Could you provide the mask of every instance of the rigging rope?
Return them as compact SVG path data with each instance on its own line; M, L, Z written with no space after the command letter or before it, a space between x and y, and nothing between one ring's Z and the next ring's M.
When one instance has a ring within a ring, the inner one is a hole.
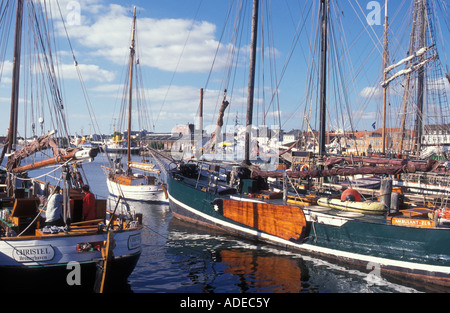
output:
M102 134L94 113L93 107L88 94L84 81L78 62L76 58L74 50L71 42L63 15L61 9L59 2L58 0L57 2L58 8L61 19L66 36L70 49L73 59L74 63L81 86L83 94L87 107L87 108L91 122L92 125L94 125L94 129L98 134Z

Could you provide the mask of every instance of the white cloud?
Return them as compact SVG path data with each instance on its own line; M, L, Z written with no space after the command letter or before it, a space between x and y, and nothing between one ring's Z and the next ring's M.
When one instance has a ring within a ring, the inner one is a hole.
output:
M112 82L115 78L115 74L110 71L101 69L98 65L92 65L78 64L79 69L83 79L85 81L108 82ZM76 69L74 65L65 64L61 66L61 70L63 71L65 79L78 79L78 75Z
M2 87L6 84L9 86L11 84L12 80L12 70L13 66L12 62L8 61L4 61L6 62L0 62L0 68L1 72L0 77L0 86Z
M102 85L99 85L88 90L100 93L105 93L111 96L113 92L116 92L123 89L123 85L121 84L106 84Z
M181 19L165 19L137 18L137 29L138 53L141 64L162 70L172 72L176 70L180 72L197 72L206 71L210 69L218 44L214 38L216 27L213 23ZM90 22L88 18L83 16L81 25L73 25L68 27L70 37L76 39L81 44L89 49L92 55L103 57L119 65L124 65L127 61L127 56L129 52L129 46L131 39L131 28L132 20L129 8L111 3L108 7L104 7L94 21ZM225 49L221 47L219 55L216 61L216 65L223 65L224 63ZM89 9L86 13L92 13Z
M377 114L377 113L378 112L374 111L357 110L353 111L352 116L356 116L359 118L353 122L357 122L361 120L366 120L375 121Z
M380 87L366 87L360 92L360 96L363 98L380 98L382 95L382 88Z

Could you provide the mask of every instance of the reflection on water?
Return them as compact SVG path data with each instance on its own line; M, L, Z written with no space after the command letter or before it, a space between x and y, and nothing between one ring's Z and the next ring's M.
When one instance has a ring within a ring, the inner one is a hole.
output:
M270 291L296 293L301 292L304 288L301 283L308 280L307 272L308 273L307 267L303 264L302 260L296 260L285 257L273 255L260 255L253 250L248 251L238 249L234 249L220 251L218 260L226 265L225 272L239 277L240 283L239 287L243 292L247 292L253 289L260 291Z
M360 271L352 270L318 259L283 250L267 245L258 245L232 236L180 221L172 217L167 205L147 205L139 208L144 215L143 250L141 258L130 279L131 290L138 293L254 293L315 293L320 292L347 293L414 292L416 290L407 287L390 283L381 278L375 279Z
M170 238L167 251L174 255L177 255L182 267L189 272L188 276L193 285L189 287L188 292L237 292L241 293L264 292L286 292L297 293L303 290L303 281L308 280L308 270L300 258L289 258L288 256L269 253L259 249L249 249L234 238L221 233L207 232L174 219L170 222Z

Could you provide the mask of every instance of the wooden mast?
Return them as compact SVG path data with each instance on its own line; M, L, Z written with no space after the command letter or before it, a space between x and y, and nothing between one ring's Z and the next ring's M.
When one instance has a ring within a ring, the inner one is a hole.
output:
M400 136L400 141L399 152L403 152L404 143L404 139L406 135L406 115L407 107L409 99L409 95L411 82L411 73L408 73L406 79L403 98L402 120L401 127ZM415 42L416 32L415 27L417 19L418 12L418 8L417 3L414 7L413 20L413 24L410 37L410 44L409 51L408 55L413 55L415 47ZM410 60L407 67L410 68L412 64L412 60ZM410 149L409 145L406 149Z
M320 122L319 145L319 155L321 159L326 153L325 143L326 135L326 103L327 75L327 60L328 38L328 14L329 0L321 0L322 19L321 26L321 52L320 85Z
M20 71L21 57L22 23L23 25L23 0L18 0L17 3L16 17L14 50L13 71L12 81L11 100L10 125L9 131L8 146L8 152L11 153L15 148L17 137L18 108L19 90Z
M128 116L128 122L127 157L127 169L126 173L129 174L131 169L130 170L131 156L131 131L132 125L131 127L132 121L132 90L133 86L132 84L134 64L135 51L135 47L136 15L136 6L134 9L133 22L132 37L130 49L130 65L129 88L129 93Z
M417 100L417 106L416 129L416 154L420 156L420 152L422 144L423 122L424 91L424 77L425 71L424 67L421 67L418 72ZM426 21L425 17L426 13L426 0L420 0L415 4L419 6L419 42L419 48L426 47ZM422 55L419 60L419 62L423 62L426 56Z
M254 0L253 3L252 31L251 38L251 48L250 63L249 78L248 89L247 110L246 123L245 142L244 165L250 165L250 139L253 116L254 89L255 75L256 53L257 35L258 29L257 29L259 14L259 0Z
M388 60L388 0L386 0L385 3L385 20L384 39L384 43L383 66L383 72L384 77L383 81L387 81L387 73L385 69L386 69ZM382 142L382 154L386 154L386 118L387 96L387 91L388 85L387 85L383 87L383 109Z

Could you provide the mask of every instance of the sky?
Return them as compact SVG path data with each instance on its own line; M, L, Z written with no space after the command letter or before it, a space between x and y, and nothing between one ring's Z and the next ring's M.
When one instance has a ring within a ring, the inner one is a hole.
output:
M225 87L230 105L226 112L225 124L245 124L245 106L247 95L248 61L250 36L251 1L244 1L242 20L238 20L236 12L240 1L222 0L112 0L59 0L60 15L56 8L52 13L56 22L57 56L62 75L63 101L71 133L81 135L92 133L111 134L118 125L130 44L133 7L137 8L138 59L141 66L148 118L141 122L136 115L133 119L133 130L145 129L156 132L171 132L174 126L196 123L200 98L200 88L205 88L204 109L204 125L214 125ZM258 62L255 97L256 106L254 124L270 126L281 123L281 128L287 130L305 128L305 115L312 128L316 128L317 110L308 104L317 102L317 83L311 81L318 68L310 63L314 58L311 52L315 44L317 1L308 0L263 0L260 30L264 29L258 44ZM383 41L384 1L348 0L333 0L332 4L333 40L330 50L341 49L340 54L329 58L330 77L339 77L340 83L329 83L329 128L371 129L371 125L380 119L380 87ZM392 61L401 59L406 53L410 1L390 1L389 10L391 30L390 44ZM6 53L0 84L0 106L9 112L12 57ZM10 113L0 115L0 135L5 135ZM441 26L444 41L450 42L447 13ZM71 46L82 77L82 85L74 64ZM62 14L70 40L69 46L63 24L59 20ZM229 51L234 51L233 68L229 67L230 57ZM232 31L238 22L243 24L237 33ZM49 119L46 115L44 128L50 129ZM21 123L31 124L31 117L28 113L26 121ZM27 97L22 88L21 103ZM30 136L31 127L21 133ZM445 67L448 63L445 57L440 57ZM55 9L57 0L49 0ZM343 117L343 113L352 117L352 121ZM37 119L41 113L34 113L33 117ZM447 47L439 46L445 54ZM446 87L450 94L449 84L445 80Z

